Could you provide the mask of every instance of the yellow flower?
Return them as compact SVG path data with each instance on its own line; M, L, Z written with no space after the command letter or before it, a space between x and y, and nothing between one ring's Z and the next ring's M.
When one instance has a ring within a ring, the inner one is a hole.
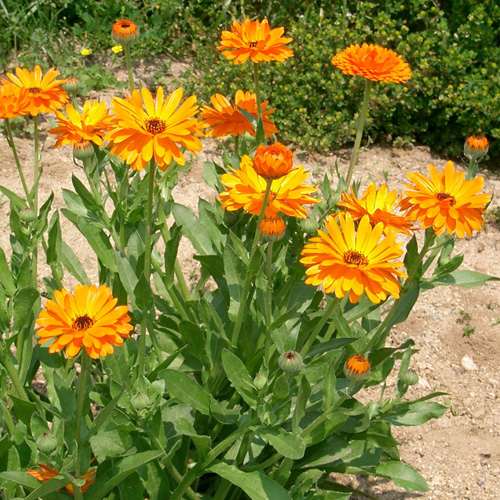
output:
M119 346L123 344L123 339L128 338L133 328L130 324L130 319L127 306L116 306L117 299L112 296L110 288L104 285L98 287L78 284L73 297L65 288L54 292L54 300L48 300L44 309L40 313L36 321L38 326L37 335L42 338L37 343L42 344L50 340L55 339L49 348L50 353L59 352L64 349L68 359L73 358L78 354L83 346L90 357L94 359L105 356L114 352L114 346Z
M153 157L162 171L166 169L173 159L180 165L184 165L186 160L179 146L184 147L193 154L202 149L201 141L195 135L203 135L200 124L194 116L198 110L195 96L191 96L179 106L183 96L183 89L178 89L172 92L165 100L162 87L158 87L155 102L149 90L145 88L133 91L131 96L127 96L126 100L119 98L113 98L114 112L117 119L115 127L107 134L106 139L111 143L111 153L117 155L135 170L142 170Z
M113 53L117 54L122 52L123 50L123 46L121 45L116 45L111 48L111 49Z
M315 286L324 285L326 293L335 293L336 298L342 298L347 292L351 303L357 303L364 292L373 303L379 303L387 298L387 293L398 299L401 286L397 277L408 277L405 273L395 268L403 266L403 262L389 262L401 257L403 252L400 248L400 244L395 241L396 233L391 233L380 240L383 233L383 224L379 223L372 228L368 215L363 216L356 232L354 222L349 212L339 214L337 223L335 217L329 217L325 224L326 231L318 230L319 236L310 239L301 252L303 257L300 261L306 266L306 273L308 277L305 282Z
M85 57L90 55L92 54L92 50L87 48L83 48L80 50L80 54Z
M478 194L483 188L484 178L480 177L470 180L464 180L464 173L455 170L453 162L448 161L443 172L438 173L434 165L429 165L430 178L418 173L407 173L408 177L414 184L406 184L408 190L404 191L405 198L401 202L402 209L407 210L407 216L420 222L425 229L432 226L437 235L442 234L445 230L450 234L456 233L461 239L466 235L472 236L473 230L477 231L482 228L484 221L482 216L491 198L489 194Z

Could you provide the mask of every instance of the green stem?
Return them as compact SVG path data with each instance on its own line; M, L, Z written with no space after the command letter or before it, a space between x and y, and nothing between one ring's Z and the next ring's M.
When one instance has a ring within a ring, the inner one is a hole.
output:
M355 166L359 155L360 146L366 119L367 116L371 90L373 85L373 81L365 78L365 88L363 102L360 114L358 120L357 129L354 148L352 154L348 172L345 183L346 183L346 189L349 190L353 175Z
M22 169L13 138L12 131L9 119L5 119L5 121L8 137L8 141L9 145L12 150L18 172L23 188L27 201L29 207L33 209L33 203L31 199L31 195L27 186L25 178Z
M269 365L271 354L271 334L272 312L272 293L273 289L272 270L273 241L268 242L267 255L266 271L267 277L266 302L266 316L265 361L265 366L269 367Z
M240 136L238 135L236 135L234 140L235 148L235 154L238 158L239 157L240 141Z
M89 356L83 348L80 360L80 366L81 368L76 390L77 394L77 402L75 430L75 434L74 438L76 443L77 454L76 455L76 477L80 478L82 474L81 465L81 440L82 426L86 389L86 384L88 368L88 362Z
M330 318L331 315L339 303L339 298L338 300L335 296L327 307L326 307L320 320L302 348L300 352L301 355L304 359L309 350L312 346L323 327Z
M257 129L256 131L257 145L265 143L265 137L263 133L264 131L262 114L261 103L262 102L260 89L259 76L259 70L258 63L253 63L254 77L254 83L256 95L257 105ZM260 137L259 131L261 131L263 137Z
M130 44L126 43L125 42L123 46L124 48L125 56L128 74L129 88L131 94L134 89L134 82L132 68L131 61L130 48Z
M39 137L38 116L34 116L34 145L35 149L34 168L34 173L33 194L32 192L33 200L33 206L32 208L38 217L38 190L40 175L39 163L40 159L39 146ZM38 254L38 245L33 249L32 258L32 270L33 282L36 289L37 287L37 276Z
M20 379L17 371L9 356L9 352L4 351L2 357L1 361L10 377L16 393L19 398L25 401L30 401L24 389Z
M471 180L475 178L477 174L478 166L478 162L476 158L475 157L471 157L467 173L465 180Z

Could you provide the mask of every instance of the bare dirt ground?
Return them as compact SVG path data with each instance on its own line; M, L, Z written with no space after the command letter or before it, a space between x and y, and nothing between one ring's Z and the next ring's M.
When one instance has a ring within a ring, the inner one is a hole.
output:
M440 500L449 498L468 500L497 500L500 481L500 378L498 367L500 360L500 283L492 282L482 287L469 290L449 287L434 289L423 294L407 321L394 329L388 340L389 345L397 345L407 338L413 338L419 351L412 359L412 367L420 377L418 384L410 388L407 397L414 399L435 391L447 392L448 396L438 398L450 408L443 417L414 428L394 427L394 435L401 443L402 460L416 468L427 480L431 491L424 493L408 493L383 479L350 478L350 484L383 500L413 499ZM428 147L416 147L411 150L371 147L361 153L355 175L362 183L362 189L371 179L380 184L387 175L390 189L401 189L408 170L426 172L429 162L443 170L446 159L434 156ZM455 252L465 254L463 268L500 276L500 228L489 215L483 231L471 238L457 240ZM55 196L54 209L64 206L60 188L71 188L71 173L83 177L72 161L70 147L53 150L54 139L50 136L46 138L42 161L44 170L41 182L41 203L53 191ZM204 141L205 149L193 163L191 171L181 177L174 193L175 201L194 208L199 196L213 201L215 194L203 183L202 172L204 160L221 161L216 141ZM340 151L326 158L295 152L295 165L302 164L311 171L311 177L317 181L326 172L334 178L334 166L337 161L342 175L346 173L349 156L349 151ZM97 280L96 262L85 240L76 229L61 216L64 238L79 255L91 279ZM0 184L22 195L22 191L13 159L5 137L0 137ZM32 177L33 145L31 139L16 139L16 145L30 185ZM0 201L1 232L0 245L7 251L9 244L9 202L4 196ZM495 195L488 214L497 207L500 194L500 179L485 171L485 191ZM181 265L188 275L190 270L196 270L191 247L185 242L180 251ZM463 331L474 331L468 337ZM41 265L41 273L49 271ZM75 284L68 280L67 287Z

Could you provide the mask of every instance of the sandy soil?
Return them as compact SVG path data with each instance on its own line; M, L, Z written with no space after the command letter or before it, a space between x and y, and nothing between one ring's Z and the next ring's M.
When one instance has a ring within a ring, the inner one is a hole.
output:
M378 479L350 478L350 484L384 500L410 499L442 500L447 498L475 500L497 500L500 481L500 376L497 369L500 359L500 283L493 282L471 290L456 288L439 288L423 294L407 321L394 329L387 342L393 346L408 338L413 338L419 351L413 358L412 366L420 376L419 383L408 390L408 397L413 399L435 391L447 392L450 396L438 398L451 408L442 418L414 428L395 427L394 434L401 443L402 460L416 468L428 481L430 491L422 494L405 492L388 481ZM408 150L372 147L361 153L355 176L361 180L364 187L370 179L380 183L387 173L390 189L400 188L409 170L427 172L427 165L432 162L440 169L444 168L445 158L435 157L427 147L418 147ZM465 254L464 268L500 276L500 229L490 216L484 229L474 237L456 241L456 252ZM52 149L54 139L47 137L42 162L44 168L40 199L44 201L52 190L55 196L54 209L64 206L60 188L71 188L71 173L83 177L71 160L70 148ZM205 149L194 162L190 172L182 176L174 192L176 201L194 208L200 196L213 201L215 194L203 183L202 170L204 160L220 160L216 141L205 141ZM318 179L326 172L333 174L336 161L342 174L347 170L349 151L342 151L328 157L317 157L296 152L294 164L304 164L311 172L313 179ZM96 262L85 240L75 228L62 217L64 239L78 252L91 279L97 280ZM22 191L11 152L4 137L0 137L0 184L22 195ZM33 161L33 145L30 139L16 139L17 148L30 184ZM9 246L9 201L4 196L0 201L1 226L0 245L6 250ZM500 193L500 180L486 172L485 190L495 196L489 212L497 206ZM184 242L180 250L181 266L187 271L196 270L190 245ZM468 325L475 330L469 337L463 334ZM72 287L73 283L68 279L67 286ZM49 272L41 265L41 272Z

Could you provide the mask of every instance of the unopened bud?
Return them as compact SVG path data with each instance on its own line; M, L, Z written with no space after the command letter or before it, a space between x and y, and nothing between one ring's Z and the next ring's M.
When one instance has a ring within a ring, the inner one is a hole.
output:
M263 375L261 373L257 373L257 374L253 381L255 387L260 390L265 386L267 382L267 378Z
M149 402L149 397L144 393L140 391L139 391L132 397L130 401L133 408L137 411L143 410L145 408L149 405L150 401Z
M284 371L288 373L292 373L300 371L303 367L303 361L302 357L298 352L289 350L282 354L278 360L278 364L280 368Z
M262 219L259 229L262 235L263 239L270 241L278 241L283 238L285 232L286 226L284 220L280 217L270 217Z
M36 443L39 450L43 453L49 453L53 451L57 446L57 440L52 434L44 433L37 439Z
M487 138L483 136L469 136L465 142L464 147L464 154L471 160L478 160L488 152L489 147L489 143Z
M402 374L400 379L403 384L410 386L417 384L419 379L418 375L415 371L411 370L409 370Z
M346 376L349 380L356 381L360 381L366 379L370 372L371 363L367 359L360 355L352 355L346 362L344 366L344 372Z
M315 233L318 229L318 225L317 221L313 218L308 217L308 218L301 220L300 225L301 229L307 234L311 234Z
M74 145L73 154L74 158L81 160L92 158L94 154L94 150L93 146L91 142L86 140L82 140Z
M33 222L36 218L36 212L33 210L27 207L26 207L19 212L19 217L21 221L28 223Z
M64 87L69 94L75 95L80 91L81 87L81 85L79 81L76 77L69 77L64 85Z

